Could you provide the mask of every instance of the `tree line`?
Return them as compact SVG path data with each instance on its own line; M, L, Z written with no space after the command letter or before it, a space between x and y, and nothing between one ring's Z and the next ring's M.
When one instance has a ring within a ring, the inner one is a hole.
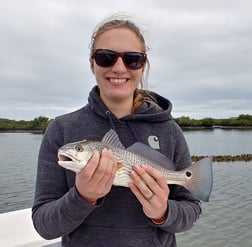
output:
M21 120L13 120L0 118L0 130L5 131L17 130L36 131L44 132L47 127L52 120L48 118L43 116L38 116L40 117L34 118L35 119L29 121Z
M181 127L186 129L187 128L203 128L226 127L234 128L239 127L245 127L252 128L252 115L246 114L242 114L237 117L222 119L207 118L199 119L191 119L190 117L184 116L178 118L174 118L175 122ZM21 120L13 120L0 118L0 131L20 130L24 130L31 131L35 130L39 131L44 132L47 127L52 120L44 116L40 116L29 121Z
M189 117L185 117L185 116L173 119L179 124L177 125L181 126L183 128L193 128L191 127L200 128L205 128L224 127L248 127L252 128L252 115L246 114L241 114L237 117L222 119L207 118L199 119L192 119Z

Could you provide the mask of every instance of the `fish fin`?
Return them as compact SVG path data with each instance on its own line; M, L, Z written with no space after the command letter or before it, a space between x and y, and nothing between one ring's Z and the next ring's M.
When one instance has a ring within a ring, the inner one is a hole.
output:
M212 191L213 184L213 180L212 161L213 157L209 156L200 160L189 167L183 170L185 173L185 175L188 174L188 182L185 186L186 188L198 198L203 201L204 201L208 202Z
M163 154L154 149L149 146L139 142L138 142L127 148L127 151L131 152L137 155L144 157L149 160L155 164L160 166L166 169L173 170L175 170L175 166L174 163Z
M110 129L104 136L102 140L102 142L104 142L105 143L121 149L125 149L125 148L121 142L117 133L112 129Z

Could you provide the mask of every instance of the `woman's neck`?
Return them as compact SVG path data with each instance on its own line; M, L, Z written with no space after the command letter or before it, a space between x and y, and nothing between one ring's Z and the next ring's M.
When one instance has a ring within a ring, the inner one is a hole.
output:
M131 114L132 112L133 103L133 99L129 101L114 101L104 102L105 104L108 108L118 119Z

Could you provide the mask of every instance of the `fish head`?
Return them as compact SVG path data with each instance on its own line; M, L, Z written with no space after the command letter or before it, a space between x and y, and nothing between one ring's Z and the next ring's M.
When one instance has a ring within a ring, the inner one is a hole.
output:
M69 170L73 171L77 173L81 171L84 168L95 152L90 144L87 140L83 140L83 141L71 143L65 145L59 148L58 153L58 164L63 167Z

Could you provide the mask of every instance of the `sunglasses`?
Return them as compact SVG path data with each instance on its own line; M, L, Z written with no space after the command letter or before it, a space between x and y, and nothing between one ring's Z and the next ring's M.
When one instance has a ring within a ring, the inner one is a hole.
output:
M142 68L146 62L147 56L145 53L137 52L127 52L121 53L106 49L99 49L95 50L91 57L95 60L96 64L102 67L110 67L114 65L119 57L121 57L125 66L129 69L134 70L136 70Z

